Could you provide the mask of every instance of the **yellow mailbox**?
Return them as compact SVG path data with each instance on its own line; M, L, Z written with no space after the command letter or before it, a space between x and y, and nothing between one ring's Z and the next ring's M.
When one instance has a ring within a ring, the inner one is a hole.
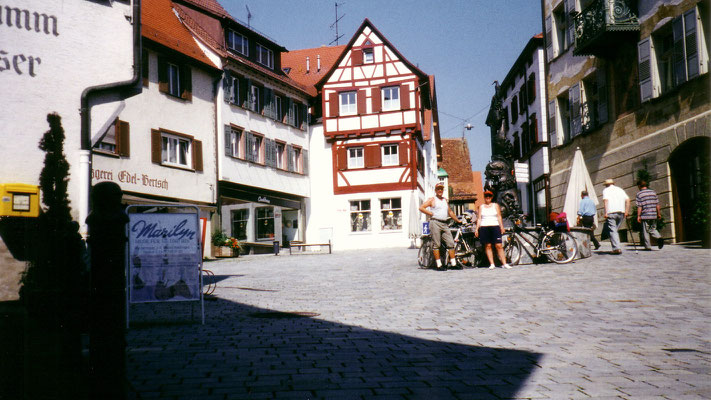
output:
M0 184L0 216L38 217L40 208L39 205L39 186L19 183L9 183L5 184Z

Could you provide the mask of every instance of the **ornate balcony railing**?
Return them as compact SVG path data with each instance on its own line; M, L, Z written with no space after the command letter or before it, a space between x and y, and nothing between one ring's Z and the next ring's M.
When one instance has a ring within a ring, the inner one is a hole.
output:
M587 55L604 56L610 52L618 41L628 35L639 33L639 20L625 0L596 0L574 17L574 32L575 40L574 55Z

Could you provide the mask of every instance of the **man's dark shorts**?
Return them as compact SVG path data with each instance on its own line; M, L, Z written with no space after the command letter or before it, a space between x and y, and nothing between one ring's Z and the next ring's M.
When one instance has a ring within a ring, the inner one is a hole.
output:
M499 226L484 226L479 228L479 239L482 244L497 244L495 243L502 244L502 236L501 231Z

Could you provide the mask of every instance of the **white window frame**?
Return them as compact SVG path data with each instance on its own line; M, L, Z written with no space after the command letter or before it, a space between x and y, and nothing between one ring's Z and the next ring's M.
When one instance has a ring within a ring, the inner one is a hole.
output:
M374 63L374 49L372 48L364 48L363 51L363 64L370 64Z
M402 230L402 198L384 198L380 199L381 215L381 230L387 231L398 230ZM393 201L396 200L400 202L400 208L393 207ZM389 220L390 215L387 215L392 212L393 214L392 218L395 220ZM395 222L396 227L392 227L392 222Z
M229 30L227 34L232 36L232 41L234 47L228 48L246 56L249 56L249 43L247 37L233 30ZM239 43L239 46L236 44Z
M400 86L383 87L381 91L382 101L382 111L400 110Z
M285 158L286 144L282 142L275 142L276 150L276 167L279 169L286 169L285 160Z
M302 166L301 155L302 153L301 148L297 147L292 147L290 156L292 160L293 172L296 172L301 173L302 171Z
M184 137L173 135L161 132L161 164L164 165L175 166L185 168L192 168L192 140ZM180 151L184 148L184 152ZM181 156L185 159L183 161Z
M231 153L233 157L240 158L244 158L241 154L242 147L243 132L240 130L233 127L230 134L230 143Z
M260 103L260 99L261 87L253 85L251 85L250 88L250 101L249 108L254 112L259 112L258 108Z
M167 75L168 91L169 94L177 97L181 97L181 91L182 91L180 79L180 67L176 64L167 61L166 71Z
M274 56L272 50L258 43L256 45L256 58L259 63L273 70L274 62Z
M339 92L339 115L357 115L357 91L348 91L346 92Z
M388 166L399 165L399 144L387 144L381 146L381 166Z
M364 168L364 147L350 147L347 149L348 153L348 168L351 169Z

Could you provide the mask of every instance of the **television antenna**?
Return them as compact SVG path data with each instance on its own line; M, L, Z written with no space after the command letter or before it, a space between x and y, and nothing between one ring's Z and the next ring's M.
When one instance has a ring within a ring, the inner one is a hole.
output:
M339 39L343 36L343 34L339 35L338 30L338 22L346 15L344 14L339 17L338 14L338 9L339 5L343 6L345 2L340 4L339 3L334 3L335 5L335 18L336 18L334 23L330 25L331 30L335 27L336 34L335 39L330 42L329 45L333 44L335 42L337 46L338 44Z
M251 28L251 21L252 15L248 6L248 5L245 4L245 6L247 10L247 18L248 28L252 29Z

